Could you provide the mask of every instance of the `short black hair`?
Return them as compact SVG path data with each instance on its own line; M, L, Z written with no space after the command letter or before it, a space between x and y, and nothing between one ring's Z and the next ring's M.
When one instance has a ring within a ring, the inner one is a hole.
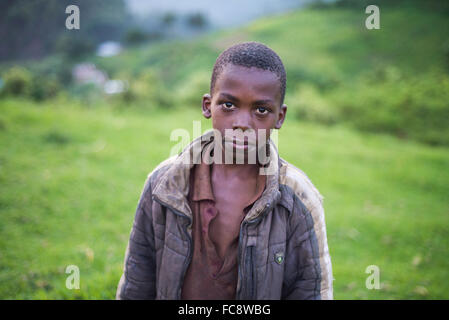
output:
M220 54L216 60L213 69L210 86L210 93L212 96L216 81L226 65L230 64L247 67L249 68L254 67L264 70L268 70L276 74L280 82L281 96L281 105L283 104L286 90L286 72L283 64L279 56L270 48L264 44L257 42L244 42L231 46Z

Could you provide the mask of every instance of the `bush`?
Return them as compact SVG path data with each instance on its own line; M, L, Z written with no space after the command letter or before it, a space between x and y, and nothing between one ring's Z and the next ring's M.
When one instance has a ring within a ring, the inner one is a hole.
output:
M189 77L177 88L176 92L176 96L179 103L187 105L196 107L201 105L202 101L202 96L210 91L210 73L205 71L199 71L194 73Z
M4 85L2 90L2 94L6 95L19 96L23 96L25 97L30 95L32 88L32 75L26 68L15 66L4 73L3 77Z
M140 104L143 103L148 106L168 107L172 106L172 101L171 96L155 71L151 69L146 69L138 77L133 77L123 74L118 76L118 78L127 82L129 86L126 91L125 91L118 96L120 100L126 103L136 103Z
M30 96L36 101L40 101L48 99L56 96L59 92L61 88L60 84L54 79L48 78L41 78L35 77L33 80L33 84L31 90Z
M126 34L125 35L125 42L129 45L137 45L142 43L146 41L148 38L147 34L142 30L141 29L133 28L135 29L128 30Z
M304 83L296 87L291 94L287 93L286 103L289 107L290 112L300 119L322 123L327 125L343 121L351 126L364 131L393 134L397 137L411 139L433 145L449 145L449 76L441 71L432 71L425 74L406 76L397 67L389 66L373 69L350 81L341 84L332 89L321 90L315 85L310 83Z
M310 84L304 84L299 86L294 90L292 95L287 96L286 103L288 107L293 113L297 117L302 120L307 120L321 123L329 125L337 122L339 118L338 112L335 108L331 107L330 103L321 95L316 87Z
M71 61L78 61L93 53L95 50L95 44L91 38L87 37L75 36L67 34L62 34L64 35L60 36L55 44L55 51L60 54L64 56L66 60Z
M14 66L4 74L4 86L1 92L2 95L17 96L31 98L36 101L44 100L55 96L60 91L60 86L57 80L52 78L41 75L33 75L28 69L18 66Z
M445 74L438 72L432 72L412 78L403 76L397 69L391 67L380 70L376 70L367 74L360 80L346 85L327 98L334 102L344 116L343 120L359 129L370 131L391 133L403 138L409 138L435 145L449 145L449 77Z
M68 90L68 92L72 98L81 101L84 106L91 107L95 105L100 102L103 97L102 91L100 89L97 84L89 82L87 83L75 84L71 86Z

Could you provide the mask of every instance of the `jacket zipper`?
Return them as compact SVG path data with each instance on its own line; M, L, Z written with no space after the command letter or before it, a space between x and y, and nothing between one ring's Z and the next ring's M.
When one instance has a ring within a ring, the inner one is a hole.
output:
M242 262L241 264L241 259L242 253L241 255L242 249L242 231L244 227L247 223L248 222L244 221L241 226L239 236L238 255L238 274L240 286L239 290L241 293L243 284L242 283L242 272L241 268ZM237 294L236 298L237 300L239 299L239 295Z
M263 210L260 214L255 220L249 221L243 221L242 225L240 229L239 237L238 256L239 257L238 270L240 288L239 292L244 292L242 286L243 286L242 277L242 233L244 227L248 229L247 225L255 223L262 219L267 211L269 210L271 204L267 204ZM249 260L251 261L250 268L247 265L245 260L246 273L251 280L251 284L250 289L245 288L247 292L250 291L250 297L245 297L245 299L255 299L254 293L255 283L254 284L255 278L254 274L255 272L253 265L254 263L254 255L253 250L254 246L249 246L248 248L250 251L250 256L251 256ZM241 296L241 294L236 294L237 301ZM245 251L246 257L247 255Z
M255 299L255 293L254 295L255 285L255 281L254 258L254 246L249 246L248 248L248 252L246 255L246 269L250 272L248 277L247 278L247 298L250 299Z
M177 299L180 300L181 298L181 289L185 276L188 267L191 261L192 257L192 240L186 228L182 228L188 240L189 245L188 248L188 256L184 263L179 284L177 291L177 295L178 295ZM168 205L159 199L155 196L153 196L154 200L158 202L161 206L165 206L171 210L177 215L188 219L190 226L192 223L192 219L185 214L173 208L172 206Z

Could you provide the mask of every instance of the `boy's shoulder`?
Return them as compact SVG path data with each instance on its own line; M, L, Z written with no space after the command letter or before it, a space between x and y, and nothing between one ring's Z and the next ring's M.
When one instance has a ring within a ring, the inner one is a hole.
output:
M151 184L153 185L161 175L163 173L171 167L171 166L175 161L178 156L174 154L174 156L168 158L163 161L156 166L147 176L147 180L146 182Z
M285 186L295 195L301 200L309 211L323 211L323 200L324 198L306 174L306 173L297 167L283 159L280 158L279 169L279 183L280 187ZM176 161L178 154L163 161L148 174L146 183L144 184L154 187L158 182L160 178Z
M292 164L281 158L280 159L279 184L287 187L302 201L309 211L313 211L317 210L321 211L323 208L323 202L324 198L312 182L310 178L306 174L306 173Z

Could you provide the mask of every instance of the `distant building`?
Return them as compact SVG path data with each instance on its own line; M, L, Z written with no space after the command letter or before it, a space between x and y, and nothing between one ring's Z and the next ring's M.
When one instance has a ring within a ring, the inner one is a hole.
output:
M121 93L127 90L127 86L128 87L126 82L122 80L108 80L104 85L104 92L109 95Z
M99 86L103 86L106 81L108 80L108 76L105 72L98 69L96 67L93 63L81 63L74 66L72 70L72 75L75 82L79 84L91 83L95 84Z
M114 56L118 54L122 51L122 47L120 43L113 41L107 41L100 44L97 49L96 54L101 57L109 57Z

